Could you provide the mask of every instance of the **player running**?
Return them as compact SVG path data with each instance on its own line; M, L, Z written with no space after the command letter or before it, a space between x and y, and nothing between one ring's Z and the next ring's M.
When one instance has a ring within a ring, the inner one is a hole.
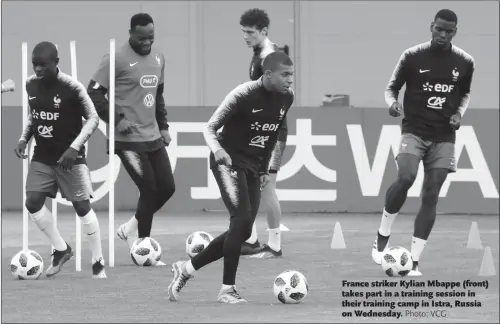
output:
M29 102L29 111L28 124L24 130L15 150L16 156L26 160L25 150L28 142L34 136L36 143L26 182L26 197L25 205L32 219L38 227L48 238L54 247L51 264L45 273L49 278L60 271L64 263L74 255L72 249L61 236L55 224L52 214L44 205L47 196L55 199L58 189L62 197L72 202L76 212L80 218L92 252L92 270L94 278L106 278L102 253L99 224L95 212L91 209L90 200L93 194L89 170L86 164L85 153L85 144L98 126L99 118L84 86L74 78L58 70L59 57L55 45L49 42L41 42L34 47L32 54L32 59L35 75L29 77L25 83ZM87 120L83 125L82 117Z
M287 132L287 122L285 117L282 124L278 132L277 144L273 152L271 159L269 172L270 180L269 184L265 186L262 192L262 201L267 208L267 218L269 230L269 234L268 243L261 246L258 238L255 221L252 227L252 232L250 237L242 246L241 255L248 255L253 258L269 258L282 257L280 220L281 218L281 207L276 192L276 188L277 172L279 171L284 150L286 146ZM264 58L269 54L280 50L278 46L270 41L268 37L268 29L270 24L270 20L267 13L261 9L249 9L242 14L240 21L246 44L253 49L254 54L251 61L249 75L252 81L258 80L264 74L262 65Z
M169 158L165 147L172 141L168 130L167 113L163 96L165 59L163 54L152 46L154 39L154 24L151 15L140 13L131 17L129 41L116 50L116 73L115 77L116 117L115 153L118 155L126 170L138 188L140 193L135 216L118 228L117 234L120 239L127 241L129 249L137 238L149 237L151 232L153 216L172 196L175 190L175 185ZM105 97L109 87L109 55L105 55L97 71L90 82L88 92L95 104L98 114L105 122L109 123L109 103ZM165 265L162 261L156 265Z
M172 269L174 276L168 290L170 301L177 301L181 290L188 280L193 277L195 271L223 257L224 263L223 284L218 296L219 303L235 303L246 302L235 289L235 282L242 244L251 235L251 228L259 208L261 191L269 182L269 163L272 151L277 141L278 132L294 99L292 88L294 71L293 64L287 55L282 52L275 52L268 55L263 62L264 75L258 81L249 81L237 87L228 94L209 121L204 133L205 140L211 151L210 158L210 165L220 190L223 201L230 213L230 223L228 231L215 238L204 250L188 261L178 261L173 264ZM219 135L216 131L223 128Z
M379 230L372 249L372 258L377 264L381 263L383 252L388 245L392 224L405 201L409 190L416 177L420 161L423 161L425 176L421 194L422 203L415 219L411 251L414 262L410 276L422 276L418 268L419 260L435 221L438 198L441 188L449 172L456 172L455 147L455 134L461 123L462 118L469 104L472 78L474 70L474 58L450 42L457 33L457 15L452 11L444 8L436 14L431 26L432 40L408 49L401 55L385 92L386 101L390 108L388 114L398 118L403 107L398 101L398 94L403 85L407 84L404 99L404 117L402 123L402 133L399 153L396 158L398 169L398 177L388 190L386 196L386 201Z

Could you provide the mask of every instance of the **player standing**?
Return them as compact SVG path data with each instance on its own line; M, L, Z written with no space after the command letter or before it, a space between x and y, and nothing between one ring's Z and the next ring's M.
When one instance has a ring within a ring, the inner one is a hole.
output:
M450 42L457 33L457 15L452 11L444 8L436 14L431 26L432 40L408 49L402 54L389 82L385 95L390 115L396 117L401 114L402 106L398 101L398 93L406 82L406 89L404 97L404 117L402 123L402 134L399 152L396 158L398 169L398 177L388 190L380 227L372 251L372 259L380 265L383 252L388 245L392 224L407 197L407 193L416 177L420 161L423 161L425 176L421 194L422 203L415 219L411 252L414 262L410 276L422 276L418 268L419 260L435 221L436 215L436 208L441 187L450 172L456 172L455 145L456 130L460 127L462 118L469 104L472 79L475 65L473 57Z
M115 91L116 103L116 152L129 175L139 189L140 194L135 215L130 220L119 227L117 234L120 239L126 240L130 249L136 239L150 236L154 214L170 199L176 189L169 158L165 148L171 140L168 130L167 113L163 96L165 59L163 53L151 45L154 41L154 23L150 14L140 13L131 17L129 41L116 50L116 87ZM88 88L89 95L95 103L98 114L105 122L109 123L109 104L105 96L109 87L109 55L105 55ZM165 265L162 261L156 265Z
M81 221L92 251L92 269L94 278L106 278L102 253L99 224L95 212L91 209L90 202L93 193L89 170L86 164L85 153L85 144L98 126L99 118L84 86L74 78L58 70L59 57L55 45L49 42L41 42L34 47L32 54L32 61L35 74L26 80L26 87L29 103L29 119L15 150L16 155L20 158L26 159L25 150L28 142L34 136L36 143L26 182L26 199L25 204L31 218L42 232L47 236L54 247L52 262L46 272L46 276L53 276L60 271L64 263L73 256L72 248L62 238L54 222L53 216L44 204L47 196L55 198L59 188L63 198L71 201ZM83 125L82 117L87 120Z
M217 299L223 303L233 303L246 302L235 289L235 282L242 244L251 235L251 228L259 208L261 191L269 181L269 162L273 149L276 144L279 130L287 113L293 102L294 96L291 88L294 71L293 64L289 57L282 52L273 52L266 57L263 64L264 75L258 81L249 81L237 87L228 94L209 121L204 133L205 140L211 151L210 158L210 165L220 190L223 201L230 213L230 223L228 231L215 238L204 250L187 262L181 261L175 262L172 267L174 277L168 289L170 301L177 301L181 289L197 270L223 257L224 263L223 284ZM216 131L223 127L219 135Z
M281 211L280 203L276 193L276 187L277 173L281 165L282 156L286 146L287 132L287 122L285 117L278 133L277 145L276 145L271 158L269 173L270 175L270 183L262 190L262 200L267 209L267 218L269 229L269 234L268 243L261 246L259 244L255 221L252 227L252 232L250 237L247 241L243 243L241 254L259 258L269 258L282 256L281 241L281 231L280 227ZM268 37L268 32L270 21L267 13L261 9L249 9L243 13L240 18L240 22L246 43L248 47L253 48L253 56L250 65L249 75L251 80L258 80L264 74L262 65L264 58L269 54L280 50L278 46L270 41Z

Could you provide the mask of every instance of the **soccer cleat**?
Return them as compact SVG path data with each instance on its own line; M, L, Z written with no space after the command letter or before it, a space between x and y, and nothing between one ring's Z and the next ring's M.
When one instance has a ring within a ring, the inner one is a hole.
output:
M412 269L408 274L409 277L417 277L422 276L422 274L418 269L418 261L415 261L414 260Z
M248 256L249 258L266 259L274 258L278 258L282 257L282 248L278 251L273 250L269 245L265 244L262 247L253 254Z
M117 232L117 236L122 240L126 241L130 250L134 242L138 239L138 235L132 235L126 231L126 224L124 223L118 228Z
M67 249L63 251L54 250L52 256L52 260L51 264L47 270L46 273L46 277L50 277L56 274L61 270L64 263L65 263L73 257L73 252L70 246L66 243L67 245Z
M379 233L377 233L377 237L374 242L373 244L372 251L372 258L375 263L380 265L382 261L382 259L384 252L388 245L390 236L383 236Z
M242 244L241 251L241 255L251 255L257 253L257 251L259 251L261 247L260 243L258 240L254 243L251 243L245 242Z
M177 261L172 265L173 279L171 283L168 287L168 291L169 299L172 302L179 301L179 294L181 290L185 285L189 279L193 278L193 275L184 274L183 271L186 261Z
M237 291L236 290L234 286L229 287L231 288L225 289L221 289L221 290L218 295L218 301L222 303L232 304L241 303L247 303L247 301L241 297Z
M106 271L105 273L104 261L101 257L98 262L97 260L94 264L93 262L92 269L93 275L91 276L95 279L103 279L107 278Z

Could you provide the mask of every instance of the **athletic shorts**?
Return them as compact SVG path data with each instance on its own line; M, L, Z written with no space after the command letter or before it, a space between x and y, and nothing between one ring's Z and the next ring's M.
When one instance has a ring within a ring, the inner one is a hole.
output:
M269 170L270 173L277 173L280 169L285 148L286 148L286 142L282 141L278 141L276 145L277 145L277 149L273 151L272 155L270 159Z
M88 200L93 197L93 193L92 184L90 176L90 171L86 164L77 164L73 166L71 170L64 171L57 167L49 165L34 160L30 164L26 184L26 192L43 192L48 193L48 197L55 198L59 189L61 196L71 202Z
M425 171L432 169L439 168L447 169L451 172L456 172L455 144L450 142L436 142L426 141L415 135L408 133L406 133L401 136L401 140L398 154L406 153L418 156L423 163Z

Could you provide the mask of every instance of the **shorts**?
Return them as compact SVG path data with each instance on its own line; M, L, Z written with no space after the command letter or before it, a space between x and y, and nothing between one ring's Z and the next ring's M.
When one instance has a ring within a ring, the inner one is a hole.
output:
M423 163L425 172L432 169L440 168L447 169L451 172L456 172L455 144L450 142L438 142L426 141L415 135L408 133L404 133L401 138L398 155L404 153L406 153L418 156Z
M269 167L269 172L272 173L277 173L280 169L282 161L283 154L285 150L286 146L286 142L282 141L278 141L276 144L277 146L275 150L273 150L270 160Z
M90 176L90 171L86 164L75 164L70 171L64 171L55 166L48 165L37 161L32 161L29 168L26 184L26 192L46 192L50 198L55 198L59 189L61 196L71 202L88 200L93 197L93 193L92 184Z

